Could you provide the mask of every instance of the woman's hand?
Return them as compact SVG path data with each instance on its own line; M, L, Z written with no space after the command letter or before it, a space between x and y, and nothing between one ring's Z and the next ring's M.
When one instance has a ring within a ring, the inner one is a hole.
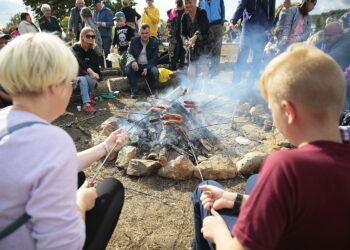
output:
M103 142L105 142L107 146L108 152L114 148L114 151L118 151L124 146L126 141L128 137L127 133L122 133L122 128L119 129L111 133L108 138Z
M189 46L192 47L194 46L198 38L197 35L194 35L189 41Z
M93 78L93 79L98 80L100 79L99 75L97 73L93 72L89 75Z
M77 205L80 211L83 213L90 210L94 207L97 196L97 193L95 188L93 187L88 187L88 183L86 180L83 185L78 189L77 194Z

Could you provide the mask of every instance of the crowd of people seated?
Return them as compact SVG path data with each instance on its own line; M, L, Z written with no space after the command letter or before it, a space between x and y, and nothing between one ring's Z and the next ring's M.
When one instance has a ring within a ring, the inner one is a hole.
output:
M147 6L141 16L129 6L129 1L122 0L123 10L114 14L99 0L92 0L93 13L82 0L77 0L76 5L71 11L69 30L77 40L70 49L61 39L62 31L57 19L51 15L51 7L46 4L41 5L40 33L28 12L21 13L21 22L18 28L19 36L13 39L7 34L0 32L0 150L2 181L0 192L0 249L105 249L120 216L124 201L124 186L114 178L104 180L95 187L87 181L83 169L107 155L113 150L119 151L127 141L127 135L120 129L113 132L104 142L82 152L77 152L73 141L65 131L51 124L56 119L65 112L72 93L73 81L78 83L83 109L88 114L95 114L93 92L102 78L101 68L111 66L105 57L116 48L127 60L125 70L130 86L131 98L141 95L137 85L137 76L144 79L147 93L151 94L159 75L157 65L159 45L155 26L159 21L159 11L152 0L147 0ZM244 72L248 71L251 84L259 79L261 92L271 111L275 126L296 149L273 152L265 160L258 175L251 176L248 180L245 194L226 192L218 182L206 180L195 189L193 196L195 237L192 249L348 249L350 205L346 198L350 187L350 90L350 23L350 11L338 18L334 14L328 18L326 25L311 41L311 13L318 0L303 0L297 6L291 7L291 2L287 0L275 19L275 1L257 1L241 0L230 22L232 31L238 29L237 21L241 19L242 32L237 64L234 68L234 86L240 82ZM223 38L214 36L223 23L221 14L225 8L222 0L174 0L175 8L168 10L171 43L170 62L173 70L183 66L185 57L188 63L187 76L193 84L200 73L205 74L216 68L219 44ZM277 48L267 61L267 67L262 71L264 52L272 51L265 47L271 30L274 36L270 41ZM256 68L248 67L247 61L250 53ZM111 33L115 20L114 40Z

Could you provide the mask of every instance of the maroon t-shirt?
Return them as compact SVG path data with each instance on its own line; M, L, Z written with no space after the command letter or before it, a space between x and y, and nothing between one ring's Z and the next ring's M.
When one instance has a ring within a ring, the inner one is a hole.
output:
M237 223L234 227L233 233L243 245L253 250L264 249L281 249L285 250L292 249L350 249L350 145L323 141L318 141L306 145L298 149L272 153L265 161L256 185L249 199L241 212Z

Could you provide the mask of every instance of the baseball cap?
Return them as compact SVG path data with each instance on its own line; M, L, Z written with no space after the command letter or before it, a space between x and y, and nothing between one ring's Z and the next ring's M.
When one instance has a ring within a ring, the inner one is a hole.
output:
M100 0L93 0L92 3L91 7L92 6L94 6L98 3L103 2Z
M0 32L0 38L11 39L11 36L2 32L1 30Z
M121 12L117 12L114 17L113 20L116 20L123 17L125 18L125 14L124 13L120 11Z

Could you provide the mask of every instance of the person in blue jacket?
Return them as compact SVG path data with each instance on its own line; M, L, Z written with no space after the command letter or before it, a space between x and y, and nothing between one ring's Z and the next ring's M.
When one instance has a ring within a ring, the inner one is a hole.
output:
M155 84L156 80L158 79L159 73L157 66L159 48L158 41L155 37L150 37L150 26L147 24L142 24L139 31L139 36L132 38L127 53L127 63L125 71L128 79L131 91L131 97L135 98L139 93L136 80L137 76L141 76L145 78L146 85L146 90L151 94L151 90Z
M199 7L206 10L209 22L209 36L208 47L211 64L211 72L216 72L215 67L219 66L220 62L221 49L222 45L223 30L223 26L225 21L225 7L224 0L199 0Z
M238 28L237 22L241 20L242 31L240 41L240 45L237 59L233 79L233 83L240 83L243 73L248 70L248 65L247 60L251 51L252 53L252 68L248 83L252 83L258 79L262 64L263 51L268 39L267 35L273 26L275 13L275 0L241 0L231 20L230 19L231 24L230 28L233 30Z
M93 6L95 10L93 15L93 19L96 24L98 25L98 29L100 33L102 40L102 45L104 53L105 58L107 58L108 54L110 53L110 49L112 42L112 27L114 26L113 17L113 13L110 9L103 5L101 0L93 0L92 2L92 6ZM111 68L112 67L112 63L110 61L106 60L106 64L107 68ZM104 64L103 57L100 57L100 62L99 62L102 67L104 67Z

